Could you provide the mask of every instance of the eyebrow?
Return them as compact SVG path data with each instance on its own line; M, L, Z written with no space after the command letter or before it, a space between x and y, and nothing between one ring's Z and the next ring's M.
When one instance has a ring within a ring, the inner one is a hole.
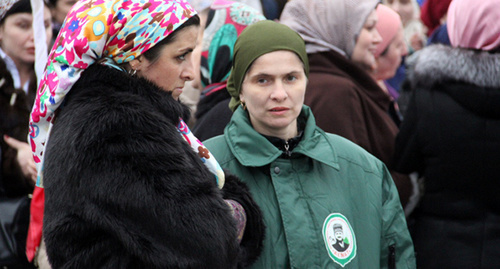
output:
M194 48L188 47L189 48L184 48L177 51L180 53L189 53L194 51Z
M251 76L273 76L275 75L263 72L260 72L254 75ZM285 73L285 75L293 74L297 73L301 73L302 70L295 70Z

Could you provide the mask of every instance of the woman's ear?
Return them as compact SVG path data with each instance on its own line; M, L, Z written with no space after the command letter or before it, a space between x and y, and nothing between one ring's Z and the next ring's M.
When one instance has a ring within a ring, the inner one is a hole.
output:
M129 62L129 65L132 70L139 71L142 69L143 62L143 56L141 55L134 59Z
M245 102L244 99L243 95L241 92L239 95L240 102L244 103Z

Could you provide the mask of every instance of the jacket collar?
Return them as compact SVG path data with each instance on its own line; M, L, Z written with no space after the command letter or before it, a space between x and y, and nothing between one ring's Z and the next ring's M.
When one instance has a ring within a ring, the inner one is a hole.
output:
M247 113L239 106L233 115L232 119L225 129L225 138L231 151L238 161L244 166L259 167L267 165L278 159L283 152L274 146L270 141L253 129ZM315 120L309 107L304 105L300 114L298 117L306 122L303 137L299 144L292 150L292 154L301 154L339 170L338 159L334 146L323 131L316 126Z

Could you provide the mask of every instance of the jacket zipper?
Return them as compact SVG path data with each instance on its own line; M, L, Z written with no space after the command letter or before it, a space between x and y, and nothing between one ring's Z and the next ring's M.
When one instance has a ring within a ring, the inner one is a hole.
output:
M395 245L390 245L389 248L388 266L388 269L396 269L396 260Z
M289 145L288 141L285 141L285 143L284 147L286 156L290 157L291 156L291 152L289 150Z

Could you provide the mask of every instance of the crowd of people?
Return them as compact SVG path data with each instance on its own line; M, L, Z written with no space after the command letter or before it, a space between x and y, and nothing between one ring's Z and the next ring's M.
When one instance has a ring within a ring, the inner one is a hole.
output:
M7 244L12 228L1 213L0 264L3 268L444 268L500 268L500 202L495 194L500 191L495 169L500 157L500 8L500 0L287 0L44 0L44 5L32 5L32 0L4 0L0 1L0 203L29 196L30 210L19 211L30 224L15 224L15 240ZM42 74L34 66L46 61ZM49 50L35 50L40 43Z

